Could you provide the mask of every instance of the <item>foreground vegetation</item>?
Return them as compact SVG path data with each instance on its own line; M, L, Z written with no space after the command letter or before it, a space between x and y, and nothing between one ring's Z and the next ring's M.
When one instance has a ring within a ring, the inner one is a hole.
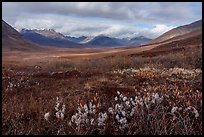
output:
M55 63L48 63L44 66L36 65L26 68L23 66L18 67L14 66L3 68L2 75L2 134L53 134L57 135L62 134L124 134L137 135L139 134L152 135L180 134L185 135L202 135L202 54L201 47L194 51L176 52L170 54L153 56L149 54L138 55L109 57L100 59L73 62L61 59Z

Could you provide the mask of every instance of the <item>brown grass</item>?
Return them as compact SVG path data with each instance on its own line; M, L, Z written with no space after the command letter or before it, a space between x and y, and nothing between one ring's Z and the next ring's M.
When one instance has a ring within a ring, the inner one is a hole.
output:
M133 74L126 73L122 74L112 72L118 70L122 70L131 68L138 69L147 67L159 69L167 69L175 67L183 68L191 70L197 68L202 69L202 46L198 46L193 48L188 47L178 51L174 50L169 50L167 55L165 51L159 49L141 53L143 54L121 55L113 55L101 58L92 59L88 58L84 59L73 59L68 58L50 59L42 59L41 61L27 60L21 61L26 55L12 54L16 57L16 62L8 61L6 57L3 61L2 82L2 134L7 135L27 134L32 135L36 135L79 134L124 134L137 135L141 134L148 135L202 135L202 79L201 74L191 79L182 79L181 75L163 76L160 72L156 73L151 71L143 71ZM108 114L108 118L105 122L105 126L89 125L85 125L81 130L76 129L76 125L70 126L68 124L72 116L76 113L77 104L84 104L92 100L97 106L97 113L93 117L97 119L97 114L101 112L107 111L107 108L116 104L114 99L117 94L117 90L127 97L139 96L143 98L147 98L147 93L157 93L164 96L163 102L156 104L152 104L149 110L140 106L135 110L135 115L130 119L128 119L128 128L120 129L119 124L114 117ZM65 115L63 120L57 119L55 115L56 97L61 97L66 106ZM189 110L188 112L180 111L176 112L177 119L173 121L173 115L170 110L176 106L181 107L184 109L190 106L196 107L200 117L195 118L194 114ZM44 120L44 113L50 112L49 121Z

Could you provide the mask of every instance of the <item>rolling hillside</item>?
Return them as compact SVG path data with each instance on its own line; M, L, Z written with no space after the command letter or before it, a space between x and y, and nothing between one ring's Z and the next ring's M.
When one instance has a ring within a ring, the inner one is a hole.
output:
M2 19L2 50L5 51L37 51L45 49L36 44L32 43L21 36L17 31L4 21Z
M182 26L180 26L169 31L163 34L157 38L149 42L152 43L158 43L172 38L186 34L197 30L202 30L202 20L200 20L195 22L194 22L190 24Z

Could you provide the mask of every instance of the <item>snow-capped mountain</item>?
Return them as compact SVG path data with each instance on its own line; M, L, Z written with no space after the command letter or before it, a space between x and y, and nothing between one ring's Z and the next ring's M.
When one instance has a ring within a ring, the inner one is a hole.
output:
M124 39L109 37L104 35L92 36L83 36L79 37L65 36L63 34L59 33L52 29L46 30L48 29L39 30L35 30L37 29L32 30L22 29L20 32L23 36L33 42L44 45L48 45L60 47L69 47L67 48L74 47L80 48L85 47L112 47L131 46L136 46L141 45L151 40L143 36L132 38L133 39L123 38Z
M32 30L22 29L20 32L23 37L35 43L48 46L65 47L70 48L79 46L80 45L76 43L71 41L64 36L63 34L55 32L56 31L49 29L51 30L44 30L46 29L42 30Z
M78 43L82 43L82 41L83 41L88 37L84 36L76 37L66 36L66 40L67 39L73 42Z
M109 47L115 46L113 47L118 46L131 46L129 45L134 46L141 45L150 41L152 39L149 39L143 36L137 37L130 39L123 38L123 39L109 37L104 35L100 35L95 37L90 37L84 40L83 43L87 45L104 46L111 46Z
M152 40L152 39L144 37L145 36L138 36L140 37L136 37L129 40L130 42L130 44L135 45L140 45L145 44Z
M55 31L54 29L50 29L36 30L38 29L31 30L23 29L22 28L21 33L25 33L29 31L31 32L31 31L46 37L54 39L58 38L59 39L66 39L64 35Z

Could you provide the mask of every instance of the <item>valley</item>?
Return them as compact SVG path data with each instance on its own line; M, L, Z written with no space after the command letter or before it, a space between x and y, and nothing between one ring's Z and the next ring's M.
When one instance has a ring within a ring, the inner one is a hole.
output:
M28 30L24 29L20 32L16 31L13 27L2 20L2 130L2 134L7 135L202 135L202 18L201 20L185 25L173 29L152 40L142 36L123 41L116 38L111 38L104 35L98 35L94 38L83 36L77 38L61 34L52 29L36 30L38 29Z

